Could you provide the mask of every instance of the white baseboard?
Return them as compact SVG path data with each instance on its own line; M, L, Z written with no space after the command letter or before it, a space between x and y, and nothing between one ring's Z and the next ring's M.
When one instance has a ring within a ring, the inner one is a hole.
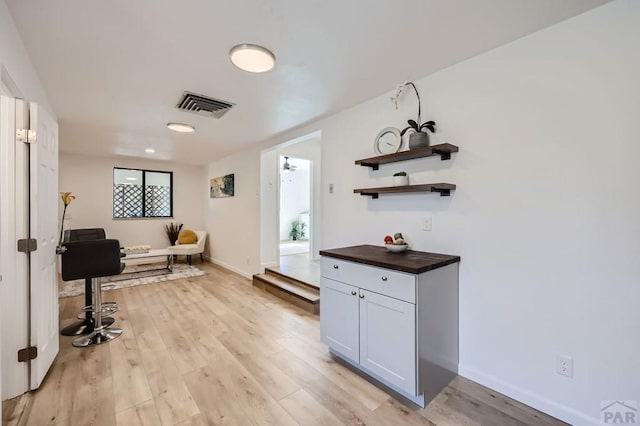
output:
M601 425L599 419L591 417L570 407L566 406L525 389L519 387L473 368L461 365L459 367L459 375L492 389L525 404L570 424L575 425Z
M237 268L233 266L219 260L208 257L207 256L207 260L214 264L215 264L231 271L251 280L254 276L252 274Z
M261 263L261 270L263 271L267 268L278 267L280 263L276 262L264 262L266 263Z

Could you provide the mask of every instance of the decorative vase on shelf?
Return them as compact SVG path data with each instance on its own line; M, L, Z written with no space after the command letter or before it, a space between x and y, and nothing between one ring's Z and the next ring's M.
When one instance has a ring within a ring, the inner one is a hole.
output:
M393 186L404 186L409 184L409 177L406 175L400 175L398 176L393 176Z
M421 123L421 101L419 93L414 83L412 82L405 82L397 87L395 94L390 98L395 104L397 110L398 108L398 100L406 87L412 87L415 93L418 101L418 108L417 121L411 119L406 122L410 125L401 130L400 137L404 136L408 132L412 132L409 137L409 150L413 149L427 147L429 146L429 136L427 132L435 133L436 129L436 123L431 120Z
M409 139L409 150L419 148L428 147L430 142L429 138L429 134L425 132L416 132L410 134Z

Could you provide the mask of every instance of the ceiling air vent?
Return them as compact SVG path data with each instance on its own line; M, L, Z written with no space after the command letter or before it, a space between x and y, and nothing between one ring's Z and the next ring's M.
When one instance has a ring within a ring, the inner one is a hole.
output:
M181 110L198 114L209 117L220 118L236 104L221 100L186 91L185 91L182 96L176 107Z

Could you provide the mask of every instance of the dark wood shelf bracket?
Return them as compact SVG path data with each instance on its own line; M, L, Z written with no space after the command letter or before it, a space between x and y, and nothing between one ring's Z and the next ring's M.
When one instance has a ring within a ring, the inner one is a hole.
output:
M441 156L441 161L450 160L451 158L451 151L447 151L438 149L433 149L433 153L434 153Z
M437 192L439 193L441 197L450 196L450 191L452 191L448 188L444 188L432 187L431 190L431 192Z
M371 163L363 162L359 164L364 167L369 167L374 171L380 170L379 169L379 163Z

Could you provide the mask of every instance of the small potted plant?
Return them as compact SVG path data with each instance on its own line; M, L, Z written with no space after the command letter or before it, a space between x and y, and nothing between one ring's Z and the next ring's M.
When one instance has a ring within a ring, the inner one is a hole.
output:
M306 224L305 222L301 222L298 220L296 220L291 223L291 227L289 237L290 235L291 240L297 240L300 238L304 238L305 236L305 230Z
M409 125L400 132L402 137L408 130L412 129L415 131L409 135L409 145L410 149L413 149L423 147L428 147L430 142L429 137L427 130L430 130L433 134L435 131L435 121L429 121L421 124L413 120L408 120Z
M421 148L429 146L429 135L427 131L435 132L435 127L436 123L433 121L428 121L421 124L421 100L417 89L413 82L406 82L399 85L391 99L395 104L397 110L398 108L398 101L405 89L405 88L409 86L413 88L418 100L418 111L417 120L408 120L409 125L401 131L401 136L411 130L413 130L409 137L409 149Z
M401 186L408 185L409 183L409 178L406 172L402 171L398 172L393 175L393 186Z

